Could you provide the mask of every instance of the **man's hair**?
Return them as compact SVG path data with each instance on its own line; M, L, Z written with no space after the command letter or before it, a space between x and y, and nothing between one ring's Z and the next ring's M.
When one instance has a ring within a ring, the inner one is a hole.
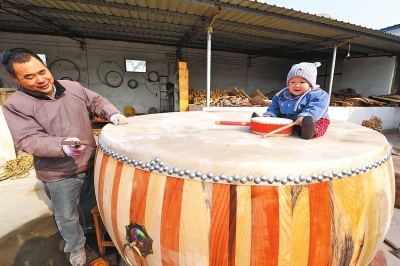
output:
M7 50L0 54L0 61L6 71L15 77L16 75L12 64L15 62L18 63L25 63L30 61L31 57L33 57L37 59L41 62L43 63L42 59L35 53L32 51L28 49L24 48L14 48Z

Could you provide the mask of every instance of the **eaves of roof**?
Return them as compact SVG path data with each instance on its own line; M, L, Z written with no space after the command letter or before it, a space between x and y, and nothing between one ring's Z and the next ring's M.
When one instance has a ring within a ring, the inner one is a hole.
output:
M176 47L178 56L180 51L184 47L206 49L206 30L212 27L212 49L246 54L253 56L268 56L306 60L328 60L332 55L333 45L338 45L337 57L346 57L350 48L352 57L379 56L392 56L400 53L400 37L377 30L371 29L321 16L306 13L255 1L241 0L117 0L113 1L81 0L68 0L64 1L48 0L29 1L25 0L0 0L0 31L65 36L83 43L85 38L89 38L158 44Z

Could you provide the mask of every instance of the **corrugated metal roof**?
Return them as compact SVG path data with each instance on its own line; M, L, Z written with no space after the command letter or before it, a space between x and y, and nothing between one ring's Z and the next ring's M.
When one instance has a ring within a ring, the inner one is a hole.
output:
M206 30L214 17L212 40L213 50L227 51L247 54L251 56L268 56L306 60L322 60L331 58L333 44L351 40L351 57L394 55L400 52L400 37L395 35L315 15L253 1L241 0L119 0L112 1L80 0L58 1L54 0L0 0L0 31L54 35L71 37L81 42L88 38L148 43L176 46L178 50L184 47L197 48L206 48ZM343 58L348 54L349 44L338 47L337 58Z
M400 28L400 24L398 24L384 28L380 29L380 31L385 32L390 31L395 29L399 29Z

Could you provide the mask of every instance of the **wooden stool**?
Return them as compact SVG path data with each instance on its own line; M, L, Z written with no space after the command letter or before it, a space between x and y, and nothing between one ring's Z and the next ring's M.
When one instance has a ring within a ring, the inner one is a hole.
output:
M106 228L105 228L99 213L98 206L96 205L91 211L92 215L93 213L95 227L97 242L99 251L99 255L101 256L105 255L105 247L113 247L115 246L112 241L108 241L104 239L105 234L107 233Z

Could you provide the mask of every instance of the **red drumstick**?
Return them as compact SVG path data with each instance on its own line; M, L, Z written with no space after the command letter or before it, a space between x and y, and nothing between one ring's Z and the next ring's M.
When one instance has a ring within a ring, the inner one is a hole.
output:
M250 126L251 124L251 122L244 122L228 121L215 121L215 124L220 125L229 125L244 126Z

